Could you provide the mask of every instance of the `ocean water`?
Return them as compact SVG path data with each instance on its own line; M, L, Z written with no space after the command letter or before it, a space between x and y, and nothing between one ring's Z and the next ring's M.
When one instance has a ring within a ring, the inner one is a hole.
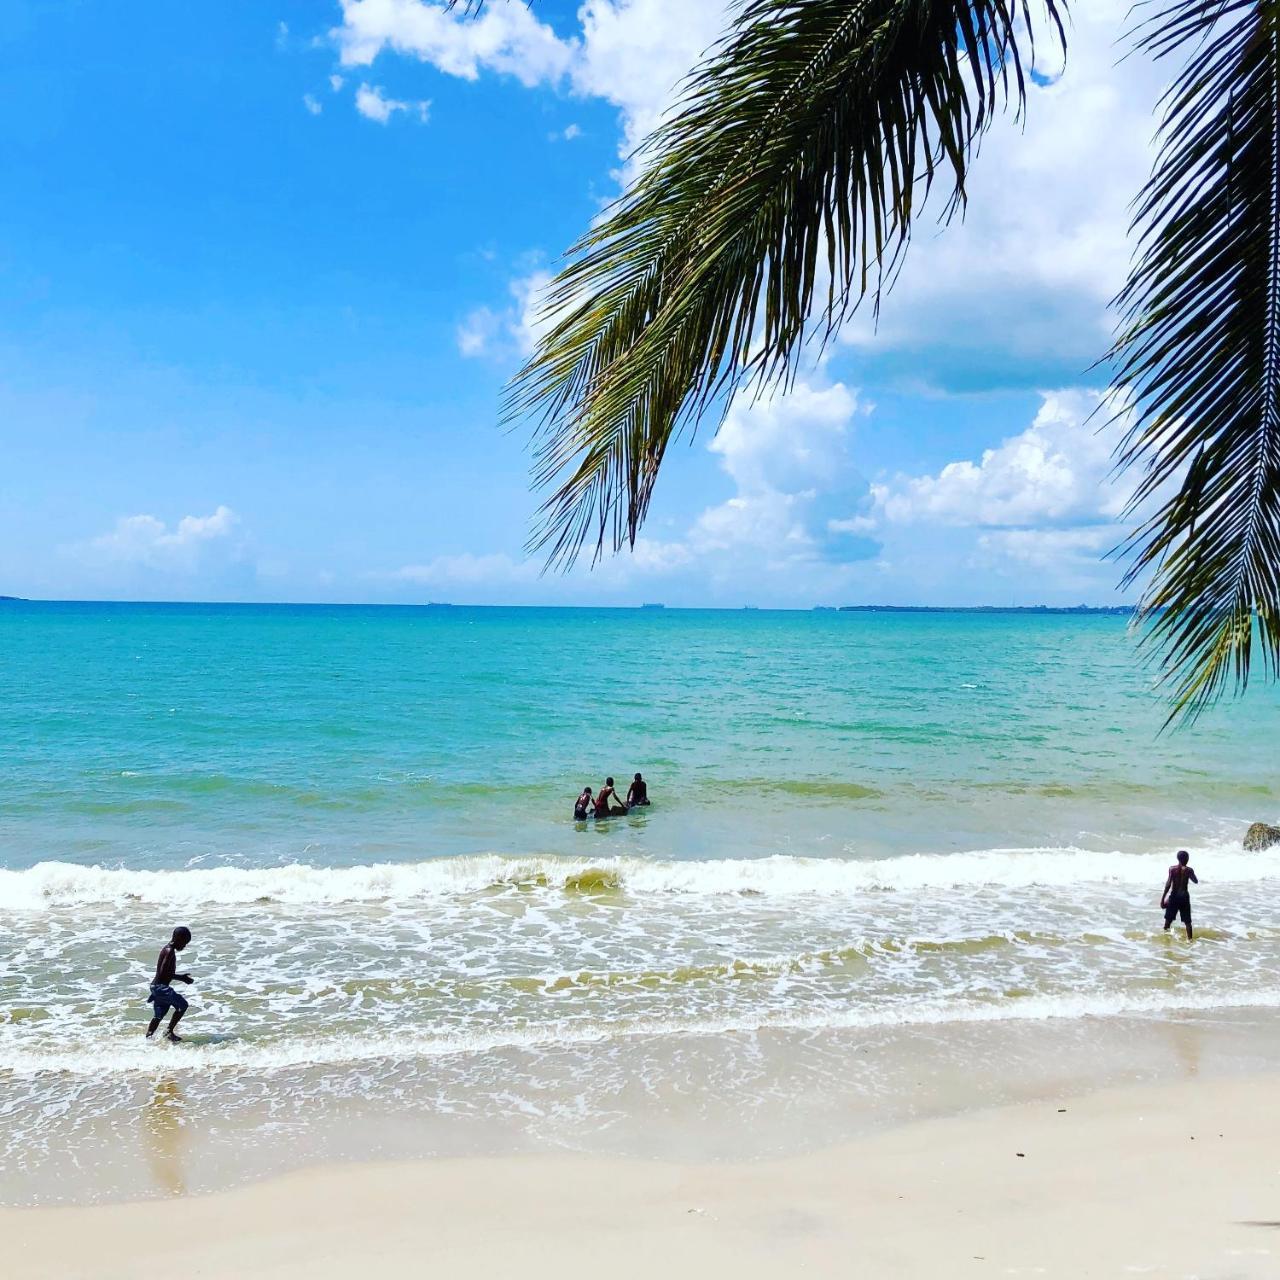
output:
M1101 1026L1117 1070L1156 1071L1187 1052L1184 1038L1139 1061L1128 1033L1172 1018L1242 1022L1280 1007L1280 863L1240 849L1245 824L1280 814L1280 695L1262 686L1183 731L1160 733L1165 709L1121 619L1108 616L1 604L0 631L0 1158L7 1199L50 1198L87 1168L96 1194L136 1192L143 1165L159 1190L181 1189L316 1153L496 1149L528 1143L670 1149L710 1117L721 1136L748 1120L751 1137L725 1149L777 1150L802 1117L919 1111L909 1080L971 1075L975 1056L1006 1063L1005 1082L1096 1061ZM195 934L181 964L196 976L182 1047L144 1043L145 993L157 950L177 923ZM1157 901L1175 848L1189 848L1200 876L1195 944L1161 935ZM651 809L604 823L572 821L576 792L639 770L650 780ZM198 1129L203 1175L174 1174L175 1136Z

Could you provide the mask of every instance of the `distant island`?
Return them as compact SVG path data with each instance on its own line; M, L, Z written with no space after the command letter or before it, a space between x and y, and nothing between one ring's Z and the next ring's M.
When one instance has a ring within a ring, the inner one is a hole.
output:
M1093 614L1115 616L1131 616L1135 606L1089 606L1081 604L1077 606L955 606L844 605L839 607L840 612L932 613L1029 613L1055 615ZM816 611L830 610L830 606L817 606Z
M14 596L0 595L0 602L25 602L23 598Z

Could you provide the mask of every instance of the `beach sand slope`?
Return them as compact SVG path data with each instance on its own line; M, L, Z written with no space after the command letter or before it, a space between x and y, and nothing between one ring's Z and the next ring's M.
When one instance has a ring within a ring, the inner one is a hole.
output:
M0 1274L11 1280L128 1280L171 1262L193 1277L331 1280L375 1272L567 1280L591 1277L752 1277L1143 1276L1232 1280L1280 1276L1280 1119L1276 1112L1277 1079L1194 1079L923 1121L867 1139L797 1157L753 1163L682 1165L564 1155L322 1167L214 1195L118 1205L0 1211Z

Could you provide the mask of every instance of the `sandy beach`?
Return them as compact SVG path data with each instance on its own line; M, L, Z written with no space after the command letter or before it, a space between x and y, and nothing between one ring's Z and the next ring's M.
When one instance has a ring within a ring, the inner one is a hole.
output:
M691 1164L547 1156L324 1166L213 1195L107 1206L0 1211L0 1272L14 1280L129 1280L164 1257L199 1277L343 1277L378 1270L487 1276L558 1277L667 1275L935 1277L941 1274L1043 1276L1274 1277L1280 1270L1280 1123L1274 1108L1278 1079L1258 1077L1138 1086L921 1122L802 1157L749 1163Z

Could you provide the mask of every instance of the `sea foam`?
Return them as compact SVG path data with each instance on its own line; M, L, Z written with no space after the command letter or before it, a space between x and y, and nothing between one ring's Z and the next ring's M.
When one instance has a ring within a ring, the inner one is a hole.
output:
M716 895L733 894L846 896L867 893L906 893L953 889L1063 888L1085 884L1158 887L1169 857L1068 848L1009 849L944 854L917 854L881 859L770 857L752 860L666 861L632 858L586 860L552 856L513 858L489 855L340 867L295 864L259 869L228 867L149 872L47 861L20 871L0 871L0 911L29 912L61 907L138 903L190 907L275 902L300 905L395 902L503 890L597 893ZM1208 883L1257 883L1280 878L1276 863L1236 849L1204 848L1193 852Z
M556 1050L572 1046L638 1038L754 1035L761 1032L874 1030L1017 1021L1105 1019L1169 1014L1170 998L1166 991L1048 995L1021 999L921 1001L888 1006L780 1012L731 1017L579 1021L454 1033L414 1032L294 1036L265 1043L248 1039L202 1044L190 1039L179 1051L132 1036L90 1046L44 1045L34 1049L0 1039L0 1069L18 1078L57 1074L91 1077L110 1075L232 1070L266 1074L311 1067L349 1067L368 1062L403 1061L507 1051ZM1178 996L1179 1013L1280 1007L1280 987L1204 990Z

